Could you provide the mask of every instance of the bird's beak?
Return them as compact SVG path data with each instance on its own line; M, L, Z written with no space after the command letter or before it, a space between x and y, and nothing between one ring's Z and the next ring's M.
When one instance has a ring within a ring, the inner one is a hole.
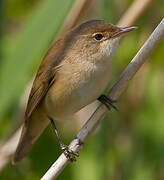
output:
M138 27L132 26L130 27L128 27L120 28L120 31L119 31L112 36L112 38L119 37L127 33L128 32L129 32L137 28Z

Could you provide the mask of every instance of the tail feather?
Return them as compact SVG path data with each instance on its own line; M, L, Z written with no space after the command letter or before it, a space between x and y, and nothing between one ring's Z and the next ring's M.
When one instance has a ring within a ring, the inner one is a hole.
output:
M13 158L12 163L15 164L22 160L27 154L30 150L32 145L41 134L43 131L47 126L49 122L49 120L44 112L41 112L39 109L35 111L34 114L32 114L31 118L27 120L24 125L22 131L20 139L15 153Z
M20 139L15 153L14 156L13 160L12 161L13 164L15 164L23 159L30 150L30 149L32 145L32 138L29 137L29 134L26 127L25 128L25 124L24 127L23 127Z

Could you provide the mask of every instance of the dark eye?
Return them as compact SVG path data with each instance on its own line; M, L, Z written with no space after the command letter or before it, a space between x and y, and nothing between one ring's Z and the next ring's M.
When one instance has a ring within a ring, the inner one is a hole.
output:
M99 41L104 37L103 34L99 33L97 34L95 34L94 37L97 41Z

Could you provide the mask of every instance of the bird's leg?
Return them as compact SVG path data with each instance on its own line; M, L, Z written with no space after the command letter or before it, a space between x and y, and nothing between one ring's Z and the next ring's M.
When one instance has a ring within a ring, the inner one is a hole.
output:
M73 152L68 146L63 143L56 127L55 123L53 119L49 117L50 120L53 128L56 135L61 148L61 149L65 155L67 159L68 158L71 162L76 161L76 157L80 156L79 155L77 152Z
M112 107L113 108L118 111L118 108L112 103L116 103L118 101L114 100L113 100L105 95L101 95L97 100L98 100L103 104L109 109Z

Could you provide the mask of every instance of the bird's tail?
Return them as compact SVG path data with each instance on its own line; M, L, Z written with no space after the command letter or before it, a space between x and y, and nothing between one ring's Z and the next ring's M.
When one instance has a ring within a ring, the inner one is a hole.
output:
M32 115L25 123L23 127L17 148L13 158L12 163L15 164L23 159L27 154L29 152L32 145L41 134L43 131L47 126L49 122L49 120L44 112L43 112L38 109L32 114Z

